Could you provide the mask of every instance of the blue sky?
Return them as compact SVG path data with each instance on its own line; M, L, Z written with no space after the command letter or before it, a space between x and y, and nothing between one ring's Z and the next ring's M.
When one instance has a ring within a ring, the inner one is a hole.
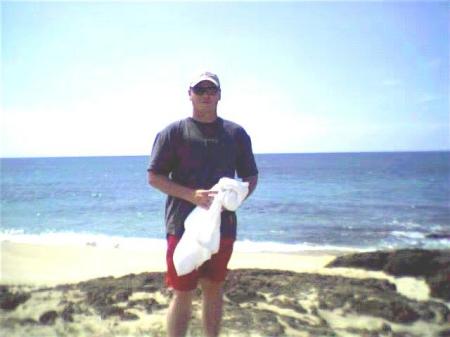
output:
M2 103L0 153L1 157L104 155L149 155L155 134L170 122L190 115L192 110L187 91L190 80L195 74L205 70L216 72L222 81L222 99L219 105L219 116L242 124L251 135L255 153L282 152L402 151L450 149L449 95L449 11L447 2L164 2L12 2L2 1Z

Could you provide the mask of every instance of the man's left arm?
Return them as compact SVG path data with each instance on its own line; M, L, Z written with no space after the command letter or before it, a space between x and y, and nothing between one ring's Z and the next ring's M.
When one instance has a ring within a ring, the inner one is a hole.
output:
M248 198L253 192L256 188L258 180L258 175L254 175L241 179L245 182L248 182L249 184L249 192L246 198Z

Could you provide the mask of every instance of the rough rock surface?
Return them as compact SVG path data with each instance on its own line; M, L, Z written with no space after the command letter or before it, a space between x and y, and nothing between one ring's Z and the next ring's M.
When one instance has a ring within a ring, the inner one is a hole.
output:
M360 253L342 256L337 258L328 265L328 267L341 267L362 268L368 270L379 270L395 276L411 276L424 278L429 286L431 291L431 296L442 299L446 301L450 301L450 250L433 250L411 249L403 249L405 250L387 251L379 251L368 253Z
M334 336L381 337L439 337L450 336L450 313L448 303L437 299L418 301L399 294L394 284L382 279L360 279L340 276L272 270L242 269L231 271L226 281L224 298L225 302L221 336L283 336L330 337ZM98 337L131 336L165 336L164 319L170 299L170 292L164 287L164 273L143 273L137 275L133 274L118 278L107 277L71 285L63 285L53 288L28 290L20 287L1 287L0 306L0 326L6 336L30 336L31 330L33 336L94 336ZM368 265L372 268L381 269L394 266L394 262L382 254L364 254L351 262L359 267ZM202 337L200 318L201 301L198 295L194 302L194 316L191 322L189 336ZM441 262L446 259L432 254L420 262L426 265L435 265L434 258ZM435 274L430 267L424 267L427 276L431 277ZM35 303L52 302L54 304L43 307ZM409 271L401 266L402 274ZM404 259L412 256L402 253ZM347 262L336 262L347 266ZM30 314L24 316L27 309Z
M12 310L16 309L16 307L25 302L30 298L30 294L26 293L17 293L11 292L9 288L6 286L0 286L0 309L10 311L8 310Z

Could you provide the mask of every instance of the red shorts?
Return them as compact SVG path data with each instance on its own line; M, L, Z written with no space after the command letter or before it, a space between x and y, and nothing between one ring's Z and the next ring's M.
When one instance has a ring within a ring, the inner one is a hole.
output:
M166 285L170 288L181 291L188 291L196 289L199 278L206 278L215 282L221 282L225 280L228 271L227 266L232 254L234 242L234 239L230 238L221 238L219 250L216 254L212 255L210 260L206 261L197 269L188 274L182 276L178 276L174 267L173 258L174 250L180 239L180 238L172 235L167 236L167 244L166 260L167 264Z

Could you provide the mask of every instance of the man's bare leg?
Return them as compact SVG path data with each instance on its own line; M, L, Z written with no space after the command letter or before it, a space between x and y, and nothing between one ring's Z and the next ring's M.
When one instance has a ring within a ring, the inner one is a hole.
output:
M192 310L192 302L194 291L181 291L173 290L173 296L171 302L169 306L167 317L167 331L168 337L184 337L186 334L191 316Z
M223 296L223 282L214 282L210 280L206 279L201 279L200 283L202 290L203 304L202 311L203 327L206 337L216 337L219 335L222 316Z

